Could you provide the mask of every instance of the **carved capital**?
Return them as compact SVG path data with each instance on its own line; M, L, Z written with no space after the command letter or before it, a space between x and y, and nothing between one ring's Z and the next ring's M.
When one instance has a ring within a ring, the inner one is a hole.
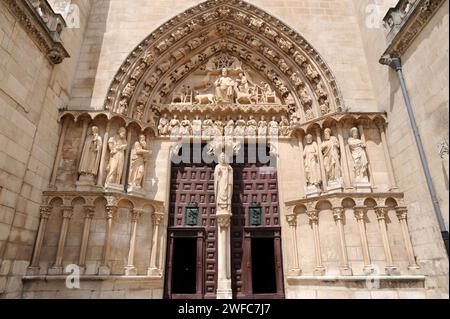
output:
M354 214L357 220L360 221L364 221L365 218L367 213L367 208L365 207L354 207Z
M228 213L224 214L216 214L217 223L219 227L223 228L227 228L230 226L231 218L232 215Z
M292 227L296 227L297 225L297 215L295 214L288 214L290 215L286 215L286 219L288 224Z
M405 220L406 222L407 218L407 213L408 215L407 208L405 207L397 207L396 209L396 213L399 220L402 221L400 220Z
M108 219L109 220L114 218L114 214L115 216L118 209L118 207L116 206L106 206L106 219Z
M73 207L71 206L65 206L61 207L61 208L63 215L63 219L71 219L73 216L74 210L73 212Z
M333 216L335 220L336 221L341 220L341 222L344 218L344 208L342 207L334 207L333 210Z
M138 209L134 208L132 211L132 221L133 223L137 222L142 215L143 215L144 211L143 209Z
M375 210L376 215L378 220L385 220L387 216L388 212L388 207L376 207Z
M83 206L86 220L87 219L92 219L94 217L95 213L95 206L91 205L86 205L84 206Z
M50 216L52 211L52 207L50 206L41 206L40 209L40 215L41 219L43 219L48 220Z
M319 220L319 211L317 210L310 210L306 213L309 219L310 223L311 224L318 224Z

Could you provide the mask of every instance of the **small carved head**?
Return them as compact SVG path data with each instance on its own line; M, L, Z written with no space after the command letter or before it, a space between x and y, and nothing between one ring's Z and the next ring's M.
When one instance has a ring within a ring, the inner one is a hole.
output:
M123 127L121 127L118 132L118 133L121 138L125 138L126 136L126 129Z
M146 136L143 134L142 133L139 137L139 142L143 145L147 144L146 143Z
M93 126L91 129L92 135L96 136L97 134L98 136L99 130L97 126Z
M306 140L307 144L312 144L313 142L313 136L310 134L309 133L306 137Z
M225 165L229 163L227 163L226 154L222 152L219 156L219 163Z
M351 132L351 136L355 139L358 139L359 137L359 132L358 128L354 127L349 131Z
M332 132L330 128L326 128L324 131L324 138L325 140L329 140L331 137Z

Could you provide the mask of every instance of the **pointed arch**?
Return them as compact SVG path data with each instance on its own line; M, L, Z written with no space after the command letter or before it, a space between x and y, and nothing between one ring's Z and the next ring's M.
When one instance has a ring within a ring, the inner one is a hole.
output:
M330 69L317 51L308 42L305 38L273 16L252 5L240 0L209 0L183 12L164 24L140 43L124 62L111 83L105 103L105 109L146 122L161 110L161 105L170 103L169 96L183 80L214 56L223 53L227 53L241 60L245 65L261 75L277 94L282 104L289 107L291 114L297 109L298 118L304 122L331 113L342 111L342 98L334 76Z

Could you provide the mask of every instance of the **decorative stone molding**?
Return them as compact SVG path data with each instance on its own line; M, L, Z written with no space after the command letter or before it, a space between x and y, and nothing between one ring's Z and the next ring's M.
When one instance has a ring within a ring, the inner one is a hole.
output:
M380 61L380 63L385 64L387 56L397 57L401 57L406 51L417 36L423 29L446 0L402 0L393 8L389 9L383 20L386 28L388 31L387 39L388 45L387 49Z
M316 114L324 114L342 111L342 98L335 79L327 65L313 47L300 35L278 20L254 6L238 0L210 0L188 10L164 24L142 42L128 57L116 75L110 87L105 104L105 110L149 123L163 111L184 112L184 108L200 108L194 104L201 104L215 111L216 98L221 98L212 94L197 94L194 99L191 91L189 97L184 93L167 100L187 77L198 71L213 70L206 77L216 76L213 69L207 69L210 64L216 69L251 70L262 76L281 101L281 109L288 107L292 117L297 110L299 120L305 122L309 116L304 115L303 107L309 108L314 107ZM249 96L244 94L237 102L248 101ZM253 105L247 105L243 112L253 108ZM272 106L256 106L271 110ZM190 106L180 105L186 102ZM220 103L222 107L229 103ZM150 113L153 119L147 119ZM172 102L179 105L168 105Z
M52 64L61 64L65 58L69 58L70 56L64 46L60 35L66 26L64 19L61 14L56 14L51 7L47 0L23 0L19 1L13 0L2 0L9 8L12 13L22 25L31 38Z

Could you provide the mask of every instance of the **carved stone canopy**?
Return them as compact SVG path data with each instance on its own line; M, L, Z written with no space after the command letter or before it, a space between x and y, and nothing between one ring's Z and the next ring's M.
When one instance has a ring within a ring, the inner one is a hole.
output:
M142 42L128 57L116 75L110 87L104 109L130 117L138 118L144 122L150 121L149 117L158 116L163 112L174 112L167 105L183 102L177 94L192 83L191 95L200 96L196 104L216 104L214 98L214 81L220 76L220 69L230 70L235 80L243 73L250 78L253 90L261 91L264 83L268 85L266 89L273 92L275 98L250 102L251 98L234 99L232 103L246 103L257 104L274 103L282 107L289 107L290 113L304 121L314 115L318 117L325 113L338 112L342 110L342 99L334 77L326 64L314 48L300 35L278 20L261 10L243 1L233 0L210 0L188 10L164 24ZM189 100L191 106L195 106L195 100L192 96ZM210 112L214 113L217 109L211 108ZM196 76L195 82L189 80Z

